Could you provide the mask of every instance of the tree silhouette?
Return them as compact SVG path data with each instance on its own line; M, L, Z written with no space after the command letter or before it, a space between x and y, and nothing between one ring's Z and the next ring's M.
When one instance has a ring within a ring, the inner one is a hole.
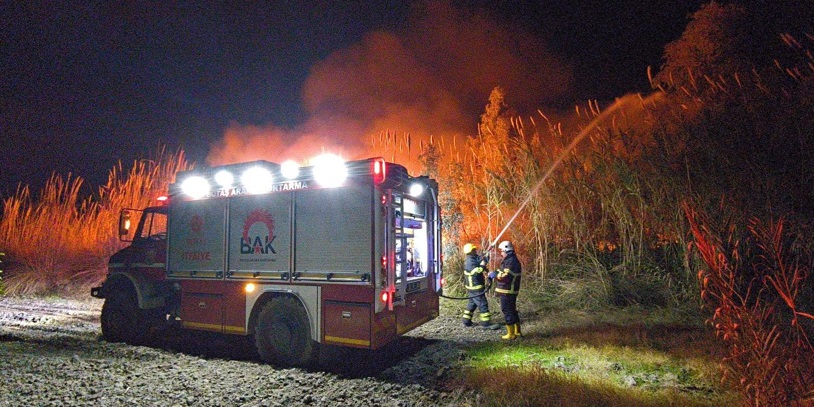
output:
M665 47L664 58L665 62L655 79L660 86L678 89L683 87L695 88L696 79L705 77L716 78L724 74L728 75L737 72L749 72L754 62L750 60L750 47L754 45L750 38L749 19L745 8L736 4L722 5L712 2L693 14L689 23L681 37Z

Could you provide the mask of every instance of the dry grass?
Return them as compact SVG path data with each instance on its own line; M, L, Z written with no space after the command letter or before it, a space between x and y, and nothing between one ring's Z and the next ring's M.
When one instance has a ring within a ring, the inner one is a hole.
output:
M550 122L544 114L525 120L511 116L501 89L495 88L481 120L478 134L468 139L463 147L434 143L422 144L426 172L437 173L441 184L446 258L450 261L458 256L461 244L472 241L484 249L498 240L511 239L524 263L524 279L567 284L568 280L597 282L600 290L589 295L589 300L609 301L613 278L637 278L652 271L668 275L669 300L682 302L696 286L683 267L685 222L678 207L680 185L668 189L652 172L642 172L639 167L645 160L645 141L624 132L623 123L652 120L648 108L657 98L628 97L603 110L593 101L586 109L577 108L581 120L576 138L559 124ZM596 267L599 255L614 262ZM668 252L660 249L666 244L675 245L679 250Z
M153 199L166 191L176 172L189 167L181 151L171 154L160 148L153 159L137 161L127 173L120 165L111 170L107 184L99 189L98 197L80 197L81 178L65 177L53 174L36 198L32 197L28 185L3 202L3 215L0 221L0 249L6 253L9 261L6 270L5 287L7 293L17 295L52 294L70 294L76 291L84 291L88 285L100 282L105 276L108 257L123 246L117 236L117 223L120 210L124 208L141 208L151 204Z

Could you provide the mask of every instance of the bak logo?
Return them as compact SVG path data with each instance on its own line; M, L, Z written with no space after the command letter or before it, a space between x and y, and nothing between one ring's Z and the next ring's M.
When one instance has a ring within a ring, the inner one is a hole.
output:
M257 209L249 213L244 223L243 232L240 243L240 254L277 254L272 245L273 240L275 239L274 232L274 221L270 213L261 209Z
M190 221L190 230L194 233L199 234L202 232L203 228L203 220L201 216L197 214L195 214Z

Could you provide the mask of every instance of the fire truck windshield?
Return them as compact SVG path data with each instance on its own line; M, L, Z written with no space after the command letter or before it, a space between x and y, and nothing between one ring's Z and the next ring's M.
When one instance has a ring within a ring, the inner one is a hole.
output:
M167 216L165 212L146 211L142 214L143 218L140 224L140 228L137 232L136 239L145 240L161 241L166 240L167 234Z

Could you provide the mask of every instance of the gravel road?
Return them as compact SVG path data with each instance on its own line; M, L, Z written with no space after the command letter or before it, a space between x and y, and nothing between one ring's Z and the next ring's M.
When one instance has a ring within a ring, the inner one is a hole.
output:
M53 300L0 298L0 406L384 406L472 406L482 404L479 394L444 387L465 356L462 346L474 341L498 341L502 332L462 327L456 317L443 316L412 331L388 347L376 352L331 348L322 350L320 367L308 370L276 367L259 362L240 340L212 334L172 332L156 343L139 347L102 341L99 322L102 300Z

